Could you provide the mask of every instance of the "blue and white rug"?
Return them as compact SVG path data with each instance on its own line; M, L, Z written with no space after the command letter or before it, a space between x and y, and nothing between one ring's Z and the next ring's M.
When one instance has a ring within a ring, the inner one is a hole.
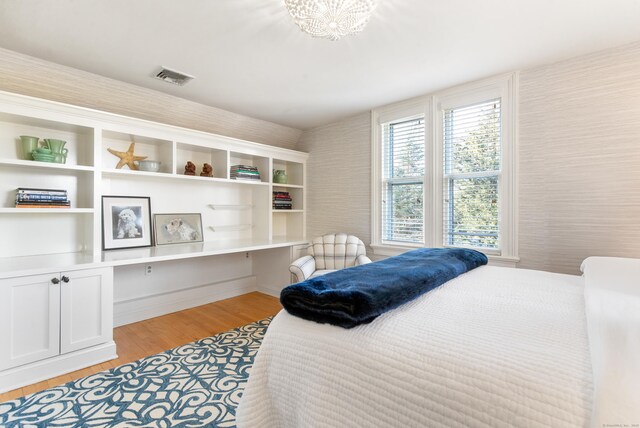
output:
M56 387L0 404L0 427L7 428L116 427L121 428L144 427L235 427L235 412L255 357L271 319L267 318L224 333L201 340Z

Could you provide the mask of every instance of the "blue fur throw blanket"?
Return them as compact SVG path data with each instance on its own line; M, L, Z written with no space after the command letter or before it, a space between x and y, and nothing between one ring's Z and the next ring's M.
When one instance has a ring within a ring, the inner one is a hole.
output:
M487 256L475 250L458 248L423 248L368 264L347 268L303 281L284 288L281 293L280 300L285 309L291 314L308 320L350 328L373 321L376 317L409 301L476 267L487 264Z

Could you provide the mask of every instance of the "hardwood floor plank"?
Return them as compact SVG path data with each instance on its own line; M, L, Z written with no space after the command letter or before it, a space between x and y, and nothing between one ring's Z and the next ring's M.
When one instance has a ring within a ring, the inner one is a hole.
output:
M253 292L247 294L150 319L122 326L114 329L114 338L117 348L118 358L37 383L0 394L0 403L59 385L130 362L206 337L214 335L275 314L282 309L278 299L258 292Z

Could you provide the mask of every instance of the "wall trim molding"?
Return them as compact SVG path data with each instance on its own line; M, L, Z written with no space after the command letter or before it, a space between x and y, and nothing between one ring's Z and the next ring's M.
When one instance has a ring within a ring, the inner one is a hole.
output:
M258 290L255 276L247 276L225 281L210 283L179 290L121 300L114 303L114 328L128 324L194 307L237 296Z

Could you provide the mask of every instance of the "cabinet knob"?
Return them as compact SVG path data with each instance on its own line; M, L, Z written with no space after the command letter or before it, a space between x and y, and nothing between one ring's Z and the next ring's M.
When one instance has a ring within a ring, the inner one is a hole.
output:
M66 276L62 276L61 280L65 283L68 283L70 279L68 279L70 278Z
M51 283L56 284L57 284L61 281L56 277L55 277L51 279Z

